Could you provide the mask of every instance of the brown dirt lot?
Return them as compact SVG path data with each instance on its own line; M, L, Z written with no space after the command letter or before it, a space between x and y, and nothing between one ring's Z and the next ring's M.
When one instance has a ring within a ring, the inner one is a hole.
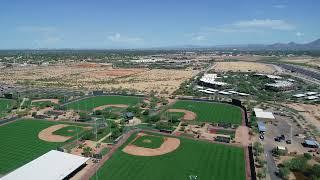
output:
M38 137L39 139L50 142L64 142L68 140L73 137L71 137L58 135L55 135L52 133L60 129L71 125L63 124L57 124L59 125L54 125L49 127L45 129L40 132L39 131Z
M49 101L56 104L59 104L59 100L57 99L35 99L37 100L32 100L32 102L42 102Z
M183 120L195 120L197 116L195 112L194 114L194 112L182 109L168 109L168 112L182 112L184 113Z
M236 62L216 62L213 67L212 69L216 71L217 72L226 72L230 71L237 72L252 72L269 73L274 73L275 71L275 69L270 65L265 64L261 63L253 62L246 62L238 61Z
M78 63L73 63L69 64L64 64L44 66L20 67L10 68L4 69L0 71L0 81L8 84L21 83L26 85L30 85L38 87L53 87L77 89L81 88L91 90L101 89L102 90L111 90L115 88L131 89L143 92L157 91L158 93L163 92L163 94L170 94L179 88L180 84L195 75L199 71L187 70L178 70L156 69L151 70L140 68L125 69L125 68L114 69L110 66L105 66L100 64L88 63L90 64Z
M239 126L236 130L235 136L235 140L237 143L241 143L244 146L248 146L251 142L249 132L249 128L245 126Z
M177 149L180 145L180 140L176 138L169 137L165 137L163 144L158 148L154 149L141 147L136 146L132 144L131 143L126 146L122 151L128 154L139 156L157 156L169 153ZM133 142L138 138L147 134L142 133L138 133L137 137L131 142Z
M287 107L297 110L304 118L314 125L320 129L320 105L301 104L298 103L294 103L290 104L286 104Z
M123 108L127 108L128 106L129 105L121 104L108 104L110 105L105 105L94 108L93 111L99 110L103 110L109 107L114 107Z

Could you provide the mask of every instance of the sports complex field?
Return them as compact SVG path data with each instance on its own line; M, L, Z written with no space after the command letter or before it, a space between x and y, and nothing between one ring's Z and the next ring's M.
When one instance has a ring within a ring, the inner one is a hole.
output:
M128 154L122 151L126 144L116 151L113 155L98 171L97 176L99 179L112 180L152 180L183 180L192 179L192 177L198 177L195 179L206 180L218 179L229 180L245 180L246 177L245 172L245 167L244 152L242 148L200 141L183 138L180 138L180 146L175 150L166 154L158 156L137 156ZM132 135L128 140L127 143L132 141L136 135ZM92 180L94 180L96 176L92 176ZM157 140L154 144L158 144Z
M94 108L105 105L120 104L128 105L128 106L138 104L142 99L138 97L128 96L98 96L96 97L92 97L84 99L77 101L71 103L66 105L66 108L69 109L82 110L86 111L90 111Z
M173 104L170 108L175 109L182 109L190 111L196 113L196 121L205 122L224 123L241 124L242 120L242 116L241 109L238 107L228 104L220 103L200 102L196 101L180 100Z
M47 128L57 124L61 124L62 123L51 122L40 120L21 120L13 122L0 126L0 174L5 174L29 162L43 154L64 144L63 143L49 142L39 139L38 136L39 132ZM77 126L77 130L75 128L76 126L68 126L57 131L56 134L65 135L74 135L75 131L79 131L83 131L83 128ZM70 129L74 131L70 132Z

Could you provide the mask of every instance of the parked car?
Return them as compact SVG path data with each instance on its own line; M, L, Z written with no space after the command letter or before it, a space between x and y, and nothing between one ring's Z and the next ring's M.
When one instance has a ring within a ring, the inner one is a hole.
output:
M287 145L288 144L291 144L291 140L286 140Z
M278 142L281 142L281 138L277 137L275 137L274 140Z

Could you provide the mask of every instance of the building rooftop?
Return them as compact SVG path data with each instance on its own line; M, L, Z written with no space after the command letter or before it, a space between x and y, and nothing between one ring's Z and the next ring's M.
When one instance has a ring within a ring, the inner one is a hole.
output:
M288 81L279 81L277 80L273 83L267 83L266 86L276 87L277 88L285 87L289 87L293 85L293 83Z
M268 112L261 110L263 109L258 108L254 108L255 115L257 118L270 119L275 119L275 118L272 112Z
M217 85L219 85L223 86L228 85L227 83L216 81L217 77L218 78L217 74L204 74L200 80L201 81L205 83Z
M2 176L2 180L24 180L28 179L37 180L60 180L66 177L90 159L79 156L58 151L52 150L47 153L30 162L10 173L3 177Z

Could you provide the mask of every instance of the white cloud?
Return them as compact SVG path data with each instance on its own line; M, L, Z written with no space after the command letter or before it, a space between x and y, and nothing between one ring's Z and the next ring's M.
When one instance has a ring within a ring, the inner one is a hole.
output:
M304 33L300 32L296 32L296 36L299 37L304 36Z
M287 5L282 4L279 4L271 6L278 9L283 9L287 7Z
M241 28L260 28L278 30L291 30L295 29L295 26L283 20L265 19L254 19L252 20L247 20L239 21L234 23L233 26Z
M108 36L108 39L113 42L122 43L135 43L143 41L143 39L142 38L134 37L130 37L124 36L119 33L115 33L115 34Z
M203 41L207 39L206 36L202 35L195 35L197 36L193 36L192 39L194 41Z

